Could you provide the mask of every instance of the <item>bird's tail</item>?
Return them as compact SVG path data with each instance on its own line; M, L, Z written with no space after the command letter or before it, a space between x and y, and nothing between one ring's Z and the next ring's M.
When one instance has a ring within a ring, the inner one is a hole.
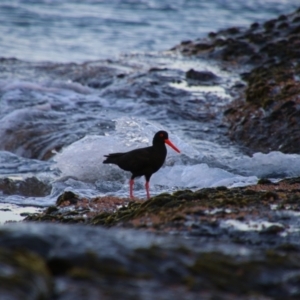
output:
M124 154L122 153L111 153L113 154L103 155L107 158L102 162L105 164L110 164L108 163L117 164L117 162L118 158L122 156Z

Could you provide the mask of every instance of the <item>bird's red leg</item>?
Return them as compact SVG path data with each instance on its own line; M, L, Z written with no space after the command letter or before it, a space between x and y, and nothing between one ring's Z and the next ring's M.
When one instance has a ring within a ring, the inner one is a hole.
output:
M149 181L146 181L145 186L147 194L147 199L151 198L150 197L149 188Z
M132 179L130 179L130 198L133 199L134 198L133 194L133 190L134 180Z

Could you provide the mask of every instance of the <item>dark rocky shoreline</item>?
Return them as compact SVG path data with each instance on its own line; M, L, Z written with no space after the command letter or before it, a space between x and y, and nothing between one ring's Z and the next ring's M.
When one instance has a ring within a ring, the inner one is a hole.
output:
M42 213L28 215L24 223L12 223L0 228L0 260L5 269L18 277L2 274L4 284L0 286L1 295L8 295L9 299L84 299L150 299L154 297L161 299L298 299L300 295L299 283L300 267L299 263L300 259L299 221L300 177L273 183L266 179L261 179L257 185L239 188L228 189L224 187L202 189L194 192L188 190L178 191L173 194L161 194L146 201L123 199L109 197L90 199L82 199L69 191L59 197L56 206L50 207Z
M82 199L71 192L66 192L57 199L56 205L48 208L42 213L28 215L24 222L4 224L0 229L0 299L49 299L53 300L86 299L259 299L300 299L300 219L300 178L289 178L273 184L269 179L261 179L257 185L230 189L225 187L207 188L196 191L184 190L169 194L162 194L145 201L109 197L90 199ZM171 51L180 51L184 55L217 60L222 66L243 74L246 85L235 86L236 99L224 112L224 123L230 124L228 133L231 139L253 151L279 150L286 153L299 153L299 80L300 10L290 15L278 17L263 24L254 24L248 29L232 28L209 34L208 39L182 42ZM187 79L194 81L218 81L214 74L193 70L186 74ZM2 185L11 193L27 191L31 196L37 194L22 184L3 181ZM49 192L46 186L39 186L43 194Z
M267 21L263 24L253 23L250 28L231 28L215 33L210 33L206 39L191 41L185 41L171 50L178 51L184 55L216 60L225 68L233 69L240 73L246 83L246 87L237 87L240 92L236 99L225 112L225 122L230 124L228 135L235 142L250 149L254 152L267 152L277 150L286 153L300 153L299 143L300 139L300 99L299 95L300 91L299 77L300 73L300 9L289 15L282 15L275 19Z

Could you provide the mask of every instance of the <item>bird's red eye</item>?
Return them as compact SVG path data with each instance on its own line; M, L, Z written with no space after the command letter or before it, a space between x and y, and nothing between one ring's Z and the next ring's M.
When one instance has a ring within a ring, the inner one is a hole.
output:
M161 132L160 137L164 137L164 134L162 133Z

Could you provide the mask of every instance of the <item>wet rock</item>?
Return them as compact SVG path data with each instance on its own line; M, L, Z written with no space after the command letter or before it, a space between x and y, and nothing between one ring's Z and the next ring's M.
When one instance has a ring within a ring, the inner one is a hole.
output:
M42 197L50 194L51 190L51 186L39 180L35 177L30 177L32 178L27 178L24 180L19 180L7 178L4 178L0 179L0 189L4 194L9 195L20 195L28 197Z
M186 72L186 79L187 79L189 84L191 85L208 84L213 84L218 82L219 78L214 73L207 71L197 71L193 69L190 69L190 70Z
M59 206L66 203L66 201L68 205L72 204L76 204L78 201L79 197L77 195L70 191L67 191L65 192L57 198L56 204Z
M86 62L81 64L71 63L65 64L49 63L39 67L40 71L46 72L53 76L57 76L80 83L81 85L86 86L97 89L102 89L108 86L113 83L116 78L125 77L124 68L119 67L108 60L104 60L97 62Z
M151 298L193 299L217 297L224 299L251 299L254 293L258 299L297 299L300 295L299 285L300 261L299 253L300 243L297 230L300 193L298 177L274 183L264 180L253 186L229 189L225 187L207 188L196 191L186 190L177 191L172 194L163 193L146 201L113 198L77 199L76 203L70 202L75 196L71 193L61 195L64 200L59 205L50 207L42 213L28 216L24 224L10 224L0 228L0 246L10 250L23 249L41 257L54 283L52 292L59 299L79 299L83 291L91 299L98 299L105 295L106 299L121 299L143 298L144 292ZM49 221L59 223L79 223L93 226L49 224Z
M102 296L106 299L130 299L135 298L144 299L145 292L149 298L176 299L212 299L213 297L223 299L252 299L254 294L257 299L287 299L300 296L300 292L297 288L299 281L300 257L297 251L274 250L270 248L255 250L250 247L234 244L229 247L222 243L212 249L200 237L190 240L178 236L156 235L140 231L117 228L113 229L106 229L98 227L56 225L50 224L12 224L0 227L0 245L14 260L16 256L15 249L20 249L32 257L38 257L41 268L34 264L32 276L44 275L42 283L34 285L35 290L49 292L48 297L52 299L51 295L55 295L55 299L82 299L83 293L86 299L98 299ZM40 254L40 249L36 246L42 241L47 241L49 246ZM52 282L51 290L47 290L48 273ZM29 276L25 276L24 281L30 283Z
M43 222L70 223L82 223L87 224L91 222L91 220L101 212L99 219L104 218L112 213L118 209L118 207L121 212L126 206L130 207L142 202L137 200L131 201L128 199L122 199L108 196L104 197L96 198L92 199L80 198L72 192L68 191L59 196L55 206L51 206L45 209L43 213L37 213L29 214L26 218L27 221ZM109 219L107 222L109 223ZM106 221L102 221L105 223Z
M0 123L0 150L8 151L23 157L43 160L47 160L54 156L55 151L59 151L62 147L70 144L80 139L84 136L82 129L87 127L86 124L90 123L89 134L95 133L99 134L99 130L103 132L110 128L114 128L114 122L104 117L96 117L82 118L82 116L72 116L74 122L69 122L67 118L69 111L67 105L61 105L50 107L37 106L34 107L17 109L3 117ZM65 109L66 119L62 119L61 114ZM31 93L30 88L28 93Z
M260 180L259 178L258 184L272 184L271 180L267 178L261 178Z
M247 228L247 222L252 219L256 222L269 222L270 217L273 217L271 226L263 227L255 233L244 231L239 233L240 243L247 243L250 234L251 240L263 244L275 243L271 233L285 232L291 226L297 226L296 216L289 218L282 218L280 212L284 212L287 207L291 210L297 210L300 197L300 190L297 178L274 183L270 182L266 185L264 181L255 186L229 189L225 187L211 188L205 188L194 192L190 190L177 191L173 194L161 194L146 201L122 199L106 197L88 200L77 198L76 203L63 202L58 206L48 208L44 213L28 215L25 220L38 222L49 221L60 223L80 223L105 226L109 227L116 226L130 227L159 232L175 232L181 235L213 236L217 239L221 240L236 236L237 232L235 228L224 227L222 222L230 220L244 221ZM259 236L261 232L271 234L268 236Z
M265 228L264 227L262 231L260 232L263 234L277 234L284 231L285 230L284 226L283 226L280 224L274 224L272 225Z
M18 250L11 251L10 249L0 247L0 262L1 266L0 277L0 294L2 299L19 299L30 300L49 299L52 293L52 279L45 262L36 252L32 252L24 249L22 251Z

